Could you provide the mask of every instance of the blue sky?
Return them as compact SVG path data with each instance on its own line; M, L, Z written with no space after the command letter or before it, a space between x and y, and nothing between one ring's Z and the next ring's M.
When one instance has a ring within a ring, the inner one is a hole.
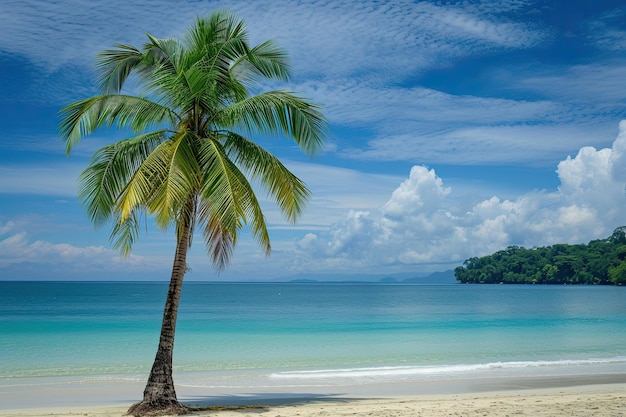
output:
M291 143L281 139L261 142L284 161L310 188L313 196L302 219L294 228L282 220L273 205L263 202L274 250L267 259L247 235L240 241L230 268L217 277L198 238L189 256L192 280L257 280L307 273L419 274L455 268L469 257L488 254L513 244L529 247L565 242L578 243L609 236L613 229L626 224L626 122L626 40L626 7L623 1L596 0L546 1L505 0L501 1L217 1L114 0L4 1L0 3L3 24L0 28L0 200L0 279L168 279L174 248L173 233L161 233L148 224L129 259L121 259L108 243L109 229L93 229L76 198L76 179L91 153L108 142L125 137L124 131L100 131L84 140L68 159L56 130L58 109L69 103L95 94L93 65L96 52L122 42L141 46L147 32L158 37L179 37L194 18L220 8L230 10L246 21L253 44L273 38L291 54L294 79L281 87L298 92L323 106L331 128L326 150L314 159L303 157Z

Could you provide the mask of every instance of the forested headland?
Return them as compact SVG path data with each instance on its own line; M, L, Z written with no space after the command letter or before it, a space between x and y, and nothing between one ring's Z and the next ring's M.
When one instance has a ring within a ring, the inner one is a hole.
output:
M621 285L626 284L626 225L616 229L611 236L605 239L591 241L587 244L557 244L550 246L529 249L517 246L511 246L487 256L470 258L454 270L457 281L464 283L544 284L588 284Z

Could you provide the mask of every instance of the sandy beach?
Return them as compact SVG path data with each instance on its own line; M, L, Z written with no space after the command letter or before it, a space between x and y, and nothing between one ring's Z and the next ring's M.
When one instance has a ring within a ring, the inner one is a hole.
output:
M338 399L312 400L296 403L271 406L244 406L240 408L220 410L211 409L195 412L194 416L245 417L256 417L260 416L277 417L299 416L305 417L353 416L407 417L424 416L434 417L463 416L492 416L496 417L515 416L578 416L582 417L597 416L609 417L626 416L626 386L598 386L593 387L541 390L526 392L496 392L492 393L367 399ZM102 417L116 417L125 415L128 405L120 406L69 407L4 410L0 411L0 416L6 417L77 416Z
M576 385L574 380L569 380L570 385L561 387L508 389L497 391L433 395L387 395L365 397L337 395L298 395L294 393L280 396L268 394L222 396L218 398L212 397L208 400L186 400L187 404L196 404L204 409L193 412L193 416L246 417L288 417L293 416L308 417L359 416L401 417L427 416L431 417L468 416L492 416L496 417L531 416L596 416L609 417L626 416L626 383ZM84 398L66 404L47 407L40 404L41 398L33 398L38 407L0 410L0 417L38 417L42 416L57 417L66 416L117 417L125 415L130 403L110 401L106 404L77 406ZM82 394L90 392L97 397L102 394L95 385ZM210 403L223 402L224 408ZM225 406L229 403L240 403L233 406ZM544 381L547 386L551 381Z

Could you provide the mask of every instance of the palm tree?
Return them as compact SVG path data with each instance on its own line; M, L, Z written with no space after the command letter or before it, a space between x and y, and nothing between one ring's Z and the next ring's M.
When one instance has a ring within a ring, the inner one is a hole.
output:
M114 125L132 130L132 136L96 151L79 178L79 197L94 224L99 226L110 221L113 225L111 235L113 246L126 256L138 236L140 223L147 217L153 217L156 225L164 230L174 225L176 233L176 247L156 357L141 401L129 408L129 415L181 414L189 410L177 401L172 375L172 363L175 328L188 251L195 230L200 228L211 260L218 272L228 265L240 231L245 225L268 256L271 248L267 225L250 181L258 180L289 221L296 222L309 195L306 186L273 155L249 138L260 135L277 135L293 139L306 154L312 155L322 148L327 126L318 106L290 92L280 90L251 94L262 88L261 81L288 79L290 73L286 53L269 40L251 48L243 22L227 12L221 11L196 20L183 39L159 39L147 34L148 40L141 49L121 44L99 53L96 68L102 94L70 104L60 111L59 131L66 145L67 154L85 136L104 126ZM125 95L120 92L131 75L141 89L142 95Z

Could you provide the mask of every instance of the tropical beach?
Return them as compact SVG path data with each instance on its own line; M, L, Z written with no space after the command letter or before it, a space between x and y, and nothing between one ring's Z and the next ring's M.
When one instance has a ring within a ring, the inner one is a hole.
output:
M624 4L610 0L573 4L528 1L278 2L230 1L228 11L215 1L111 0L85 10L69 0L31 1L0 6L5 17L0 55L2 79L0 165L0 416L169 416L193 413L199 416L398 416L624 416L626 383L626 231L624 224L626 186L625 58Z

